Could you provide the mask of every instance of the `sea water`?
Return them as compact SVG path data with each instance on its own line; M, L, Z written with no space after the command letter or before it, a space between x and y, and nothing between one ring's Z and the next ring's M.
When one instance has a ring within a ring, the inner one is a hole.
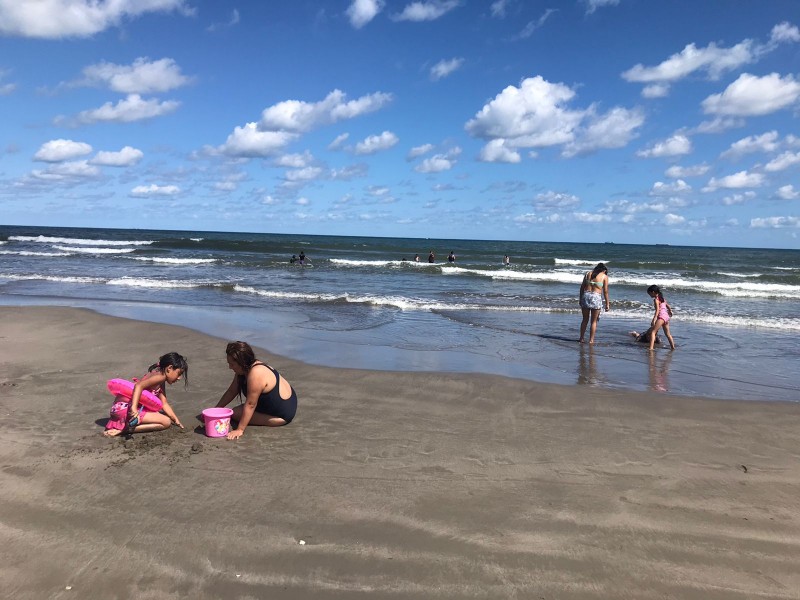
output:
M793 375L800 356L798 301L800 294L800 251L795 250L359 237L1 226L0 231L0 304L46 304L88 307L108 314L183 325L226 339L243 339L273 352L315 364L369 369L490 373L550 382L738 399L799 401L800 397ZM582 275L600 261L609 268L611 311L602 314L594 348L577 343L581 314L577 300ZM673 310L672 332L678 347L673 353L665 344L651 354L628 333L647 329L654 309L645 288L659 284ZM309 258L303 266L288 260L302 251ZM453 264L446 260L451 250L457 257ZM436 253L435 263L427 262L430 251Z

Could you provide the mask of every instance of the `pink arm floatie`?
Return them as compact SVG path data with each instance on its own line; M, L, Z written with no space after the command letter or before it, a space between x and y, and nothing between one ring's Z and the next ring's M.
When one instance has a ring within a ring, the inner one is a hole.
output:
M122 396L131 399L135 384L127 380L121 379L112 379L107 382L107 388L112 394ZM160 399L154 394L148 390L142 390L139 402L149 410L157 412L161 410L163 405Z

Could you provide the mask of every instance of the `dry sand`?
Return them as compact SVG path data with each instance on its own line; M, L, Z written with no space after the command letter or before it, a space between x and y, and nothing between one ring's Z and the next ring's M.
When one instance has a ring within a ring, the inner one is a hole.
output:
M224 360L224 341L184 329L109 317L72 308L0 307L0 589L3 597L16 599L193 598L504 598L559 599L688 598L704 599L800 598L800 404L723 401L542 384L481 375L372 372L315 367L260 351L298 389L299 407L295 421L284 429L251 428L236 442L205 437L194 415L215 403L232 378ZM100 435L112 398L104 388L107 378L140 375L159 355L175 349L190 360L189 387L172 386L167 395L188 428L108 440Z

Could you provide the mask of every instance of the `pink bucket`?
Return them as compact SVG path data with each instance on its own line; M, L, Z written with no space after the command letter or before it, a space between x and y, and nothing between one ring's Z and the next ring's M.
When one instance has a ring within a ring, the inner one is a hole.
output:
M234 411L228 408L209 408L203 410L202 413L205 423L205 432L208 437L225 437L230 431L230 418Z

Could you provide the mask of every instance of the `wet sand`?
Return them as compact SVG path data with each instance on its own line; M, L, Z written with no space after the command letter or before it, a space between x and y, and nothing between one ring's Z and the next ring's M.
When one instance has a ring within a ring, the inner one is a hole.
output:
M299 409L294 423L279 429L251 428L236 442L205 437L196 414L217 401L232 377L224 361L224 340L181 328L105 316L81 309L49 307L1 307L0 324L0 587L7 598L526 598L565 599L654 598L800 598L800 404L714 400L608 390L587 386L560 386L486 375L362 371L311 366L261 350L257 353L278 369L299 391ZM113 440L100 436L112 397L104 388L107 378L139 375L162 353L175 350L190 358L189 387L173 386L167 396L188 428Z

